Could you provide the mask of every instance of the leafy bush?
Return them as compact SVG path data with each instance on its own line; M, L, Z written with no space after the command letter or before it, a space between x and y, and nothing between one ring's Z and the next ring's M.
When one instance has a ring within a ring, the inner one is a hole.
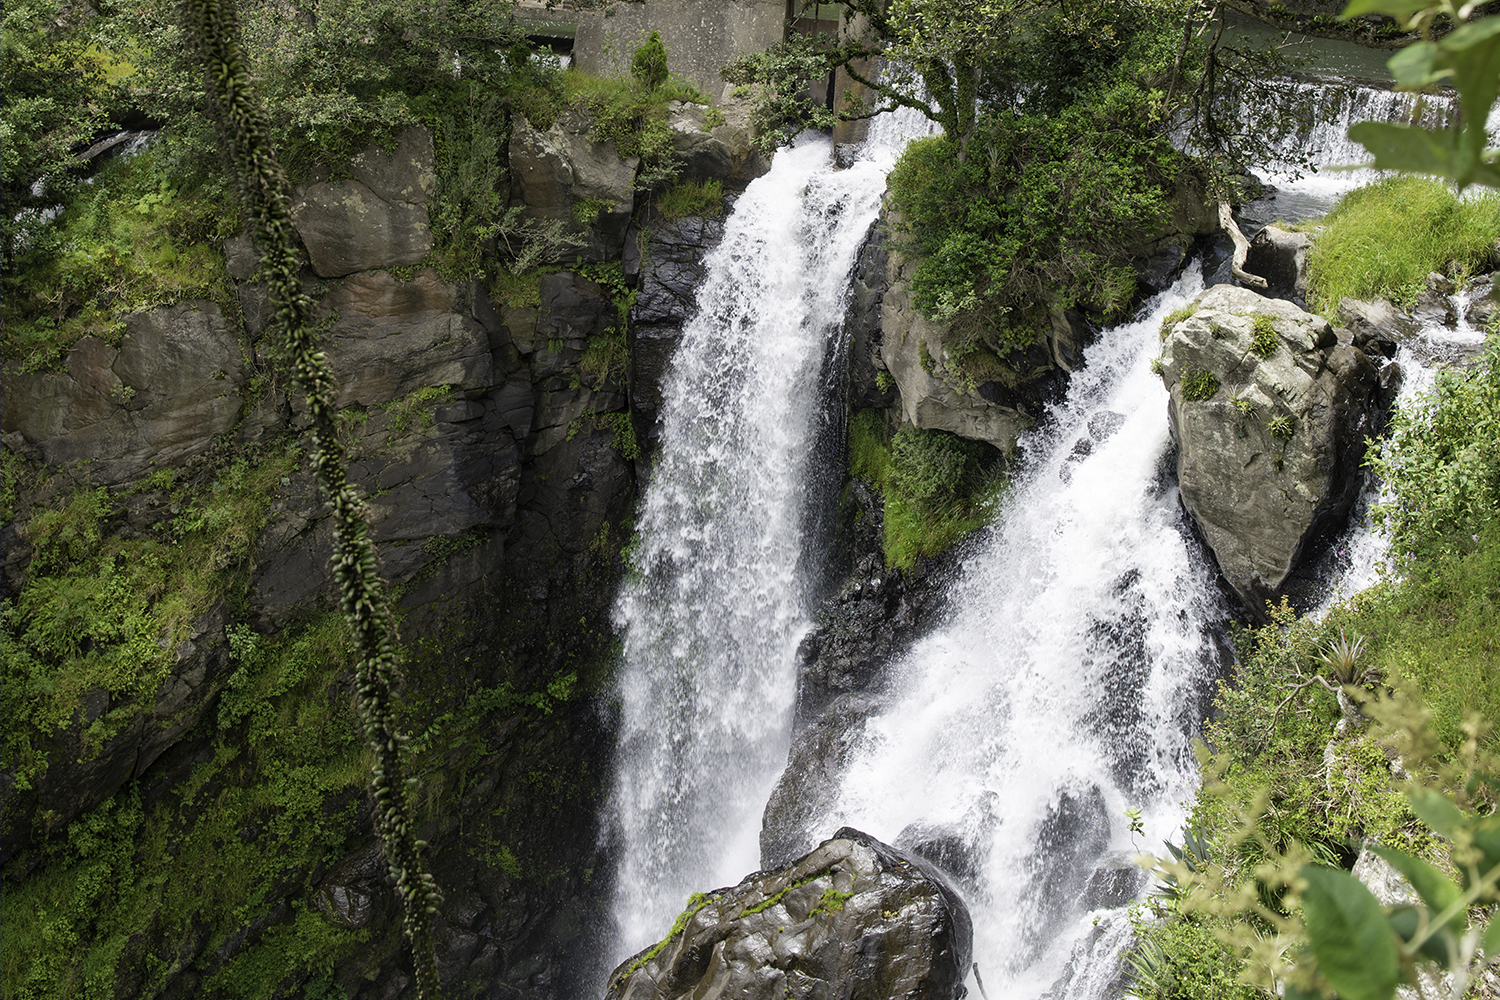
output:
M1447 185L1427 178L1405 175L1383 180L1346 194L1325 220L1325 224L1308 257L1309 298L1318 312L1333 319L1343 297L1365 298L1384 297L1409 305L1424 287L1429 272L1449 272L1456 279L1487 269L1490 251L1500 237L1500 193L1486 192L1459 202Z
M1500 339L1492 334L1480 363L1467 370L1442 371L1432 391L1394 414L1390 434L1378 453L1366 459L1394 493L1394 500L1375 506L1373 518L1390 532L1392 556L1405 568L1446 551L1471 552L1486 529L1500 519Z
M714 216L723 215L723 181L716 179L701 181L688 181L680 182L666 189L655 200L655 206L665 219L673 219L685 216Z
M658 32L653 30L646 42L637 48L633 54L631 62L631 75L641 87L647 90L653 90L666 82L668 77L668 67L666 50Z
M884 549L887 566L909 568L917 558L939 555L970 533L990 521L994 506L1004 489L1003 466L994 450L983 443L964 440L946 432L922 430L906 425L888 438L881 410L861 410L852 415L849 427L849 473L865 480L880 491L884 501Z
M985 115L970 142L968 158L960 159L958 145L940 136L908 144L889 179L893 208L894 249L917 262L910 281L914 302L927 318L944 323L1000 355L1029 346L1046 327L1048 307L1082 307L1116 317L1133 299L1136 281L1128 263L1134 246L1164 223L1167 195L1181 159L1157 133L1146 104L1123 87L1049 116L1004 112Z

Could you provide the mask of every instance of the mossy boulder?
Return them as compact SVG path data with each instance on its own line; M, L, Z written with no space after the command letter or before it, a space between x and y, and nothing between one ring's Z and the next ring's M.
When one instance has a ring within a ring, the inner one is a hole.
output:
M611 974L606 1000L669 1000L692 996L733 996L749 1000L783 1000L787 997L862 1000L955 1000L965 994L964 980L970 969L972 929L966 906L940 873L922 860L848 827L784 869L753 874L736 886L695 897L665 940L625 962Z

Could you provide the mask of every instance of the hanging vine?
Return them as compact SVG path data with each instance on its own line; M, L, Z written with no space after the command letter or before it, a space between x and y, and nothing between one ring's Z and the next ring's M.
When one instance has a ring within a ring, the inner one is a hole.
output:
M283 334L296 385L306 393L311 426L312 458L317 480L333 511L334 543L331 564L345 620L358 648L357 699L365 735L377 758L371 778L377 826L391 874L403 903L405 932L411 943L418 997L427 1000L437 997L437 976L431 926L441 898L431 874L424 872L408 794L416 779L405 779L401 755L406 739L395 718L395 690L400 678L396 629L369 528L365 503L348 479L345 451L337 433L333 375L314 331L311 299L302 291L298 276L300 261L290 219L290 185L271 148L269 125L240 50L234 0L184 0L184 25L203 62L208 86L230 146L245 205L263 255L262 272L275 306L273 329Z

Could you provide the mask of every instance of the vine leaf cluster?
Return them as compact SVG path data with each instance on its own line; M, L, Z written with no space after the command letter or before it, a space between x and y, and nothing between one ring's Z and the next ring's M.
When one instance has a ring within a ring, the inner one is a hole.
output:
M358 649L356 676L357 699L365 736L375 754L372 781L377 826L391 874L403 904L405 932L410 940L418 996L424 999L437 997L437 974L431 927L441 898L431 874L424 871L411 808L410 787L416 780L404 778L402 755L407 738L397 723L396 703L400 658L397 634L363 499L348 478L346 454L338 432L334 377L325 354L319 349L311 299L300 289L298 256L290 214L290 184L272 149L269 124L240 48L234 0L184 0L183 23L199 54L240 181L244 203L263 254L262 273L276 308L272 328L284 337L296 384L306 393L311 425L312 458L317 480L334 513L334 548L331 565L344 617Z

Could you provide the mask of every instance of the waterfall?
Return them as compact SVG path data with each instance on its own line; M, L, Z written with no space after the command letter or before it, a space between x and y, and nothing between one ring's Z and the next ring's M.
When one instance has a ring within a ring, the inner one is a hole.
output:
M958 850L975 931L975 957L991 997L1040 996L1062 973L1075 944L1114 940L1110 968L1123 931L1119 902L1083 922L1080 898L1095 864L1132 846L1124 810L1139 807L1147 831L1135 846L1154 850L1179 827L1197 778L1189 743L1205 713L1220 654L1210 625L1227 617L1212 572L1182 519L1169 462L1166 406L1159 379L1149 370L1163 317L1202 287L1195 272L1157 299L1134 321L1110 330L1088 351L1087 366L1073 376L1067 396L1023 442L1023 470L1000 518L964 565L947 620L894 667L899 688L885 711L867 720L834 811L817 826L826 834L846 823L899 846L937 837ZM1113 975L1098 967L1074 970L1069 998L1102 995Z
M768 794L785 761L795 690L795 648L808 627L819 555L803 527L809 502L832 503L834 498L808 496L819 421L823 418L819 373L842 324L852 263L876 215L894 153L882 148L843 170L833 169L828 141L810 136L776 155L771 172L752 182L735 204L720 246L708 256L696 314L686 327L664 390L661 445L638 515L632 572L617 601L614 617L624 636L619 688L622 715L610 820L618 852L613 908L616 938L609 951L616 961L661 938L690 893L734 882L757 867L759 818Z

